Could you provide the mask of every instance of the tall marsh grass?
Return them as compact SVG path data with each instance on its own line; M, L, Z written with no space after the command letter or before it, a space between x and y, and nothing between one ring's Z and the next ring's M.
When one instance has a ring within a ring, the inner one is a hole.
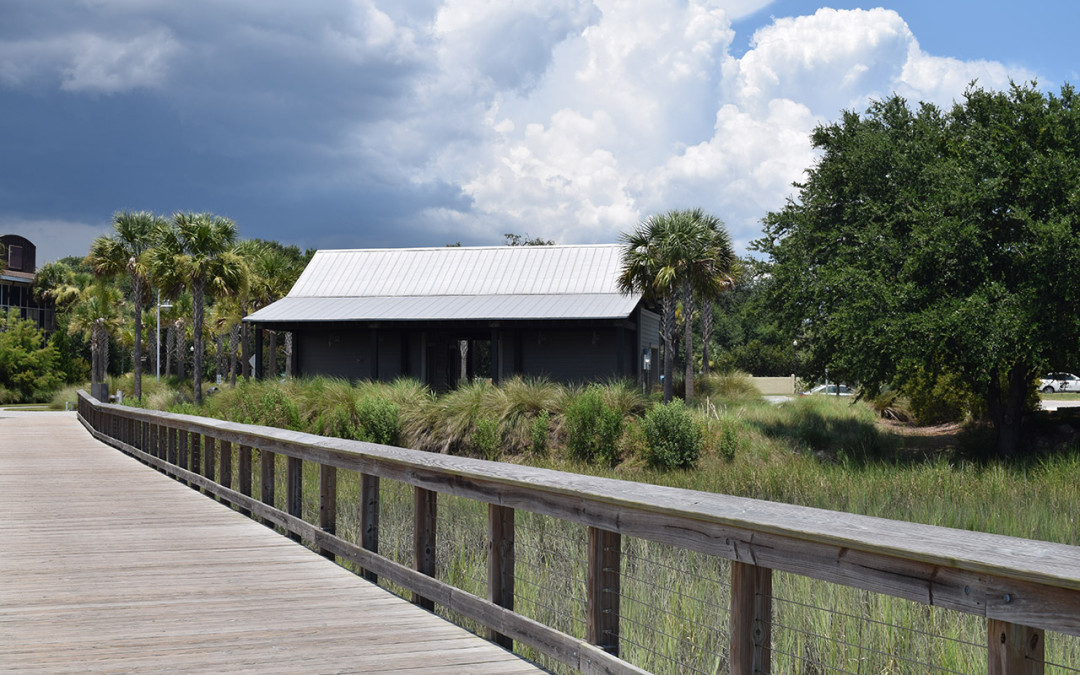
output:
M778 406L768 405L734 379L711 387L698 408L686 410L702 428L701 454L694 469L670 471L651 468L642 458L647 442L641 419L652 406L630 387L602 390L598 398L623 419L618 465L575 461L565 444L566 412L584 392L540 381L514 380L501 387L475 383L438 398L413 381L356 385L338 380L319 378L302 382L246 384L211 396L200 412L278 426L288 425L348 437L365 436L364 401L382 401L403 446L486 455L497 437L503 457L547 467L910 521L1079 545L1080 453L1076 449L1013 464L970 462L953 453L909 452L902 441L878 425L872 408L846 399L806 397ZM773 672L985 673L985 621L971 616L788 574L773 575ZM722 673L727 669L729 566L725 560L624 536L621 578L622 656L656 673ZM518 511L516 526L515 606L518 612L579 637L584 637L585 527L544 516ZM439 495L436 576L468 592L485 596L487 507L476 501ZM397 481L381 480L379 553L403 564L412 565L412 487ZM361 541L360 476L351 472L338 471L338 534L354 542ZM1080 640L1048 634L1047 661L1066 665L1080 663ZM304 464L304 519L315 523L318 512L318 472L314 465ZM276 457L275 504L285 508L285 459ZM560 674L568 669L518 645L517 650ZM256 452L253 494L261 491ZM463 617L450 616L475 631L481 627ZM232 485L239 462L234 456Z

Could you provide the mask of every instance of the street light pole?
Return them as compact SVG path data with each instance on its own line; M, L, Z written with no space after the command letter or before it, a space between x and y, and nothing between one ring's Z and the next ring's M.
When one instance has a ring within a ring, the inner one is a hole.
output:
M161 349L160 345L161 337L161 326L160 311L162 307L169 309L173 306L171 303L162 304L160 301L160 290L156 290L156 317L157 321L156 332L156 342L155 346L156 352L156 379L160 382L160 371Z

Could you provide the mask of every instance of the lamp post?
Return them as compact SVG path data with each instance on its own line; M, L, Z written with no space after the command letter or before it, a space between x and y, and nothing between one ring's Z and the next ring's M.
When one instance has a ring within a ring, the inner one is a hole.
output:
M793 340L793 363L794 361L793 374L794 386L797 391L798 387L797 381L798 379L797 372L798 367L797 354L797 348L798 344L797 340Z
M156 379L160 382L160 371L161 349L160 345L161 335L161 325L160 312L162 308L171 309L172 305L171 303L162 304L160 301L160 292L158 289L156 299L156 341L155 345L156 353Z

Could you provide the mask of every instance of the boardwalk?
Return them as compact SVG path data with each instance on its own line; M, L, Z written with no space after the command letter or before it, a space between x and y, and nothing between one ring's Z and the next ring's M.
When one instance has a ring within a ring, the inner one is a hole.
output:
M10 414L0 411L0 673L124 672L393 673L520 673L541 671L501 649L362 580L311 551L156 472L121 453L91 439L71 413Z

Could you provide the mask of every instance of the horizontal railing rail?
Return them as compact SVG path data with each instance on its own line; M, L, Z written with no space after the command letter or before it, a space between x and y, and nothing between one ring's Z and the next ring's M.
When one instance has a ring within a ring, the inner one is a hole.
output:
M506 647L517 641L585 673L644 673L619 657L620 536L635 537L730 561L730 642L726 656L731 674L770 673L772 572L779 571L961 612L985 619L989 674L1042 673L1045 630L1080 637L1080 547L926 525L439 454L103 403L79 392L79 417L95 436L254 517L318 548L323 554L356 563L368 578L382 577L414 594L414 602L430 608L437 604L488 627L492 638ZM587 527L586 642L513 611L514 512L521 510L576 523ZM478 597L434 578L438 495L451 495L488 504L487 598ZM413 487L413 565L411 569L378 553L379 478L403 482ZM356 545L336 535L336 471L356 471L362 478L362 538ZM319 466L319 523L302 519L302 463ZM286 510L274 509L274 455L286 456ZM261 496L252 495L252 472L260 472ZM237 485L232 485L232 457L238 457ZM260 467L252 467L252 450L260 451Z

